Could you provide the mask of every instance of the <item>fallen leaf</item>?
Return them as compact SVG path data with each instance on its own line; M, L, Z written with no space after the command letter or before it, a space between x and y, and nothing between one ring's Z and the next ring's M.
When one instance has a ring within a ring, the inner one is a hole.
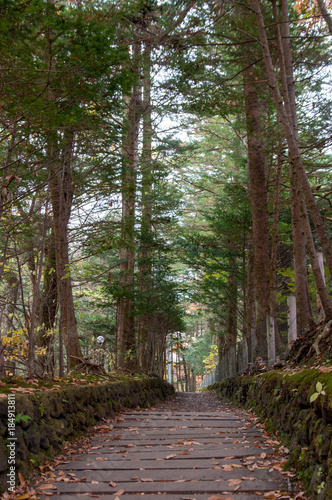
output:
M116 483L112 481L110 481L109 484L109 486L114 487L116 486Z
M268 492L264 494L264 498L270 500L275 500L277 499L277 495L273 492Z
M141 478L140 481L143 482L153 482L153 479L149 478Z
M22 486L24 488L26 486L26 482L24 478L20 472L18 472L18 479L19 477L20 486Z
M116 496L120 496L124 494L123 493L126 491L123 489L119 490L118 492L114 493Z
M30 498L30 495L26 493L24 494L23 494L17 497L16 500L25 500Z
M234 500L233 497L216 496L215 496L212 496L207 499L209 500Z
M242 483L242 480L238 479L233 479L228 482L228 486L234 486L238 485Z
M167 460L173 458L177 456L176 454L172 454L167 456L166 457Z

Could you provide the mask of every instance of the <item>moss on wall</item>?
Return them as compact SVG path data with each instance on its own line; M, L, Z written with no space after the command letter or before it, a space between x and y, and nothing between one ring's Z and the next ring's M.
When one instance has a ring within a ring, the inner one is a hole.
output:
M299 477L313 497L319 500L324 500L332 497L332 373L321 373L316 369L308 369L297 373L287 373L276 371L254 376L238 376L209 386L209 390L213 390L221 398L251 408L259 415L265 419L270 428L279 431L279 435L290 450L289 466L295 467ZM318 381L322 384L326 395L320 394L314 402L310 403L310 396L316 392L316 385Z
M54 456L60 449L64 441L82 434L89 427L104 418L114 416L121 408L148 407L171 398L174 394L174 387L156 377L137 379L133 378L117 382L106 383L100 385L72 386L54 391L45 392L41 391L26 395L15 394L16 417L15 442L16 462L15 466L16 472L26 473L34 466L41 465L46 459ZM8 409L6 400L0 400L0 493L8 489L8 456L9 450L7 445L10 443L8 431Z

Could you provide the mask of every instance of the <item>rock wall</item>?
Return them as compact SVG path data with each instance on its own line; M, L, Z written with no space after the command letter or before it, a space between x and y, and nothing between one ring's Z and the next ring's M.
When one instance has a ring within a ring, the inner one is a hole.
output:
M48 392L44 391L26 395L15 394L15 435L16 441L11 441L11 426L8 422L8 402L5 398L0 401L0 493L8 489L10 477L11 450L10 445L15 449L15 470L23 473L28 471L31 467L41 465L45 460L54 456L60 449L65 440L79 436L89 427L104 418L114 416L121 408L146 407L166 400L174 395L174 387L156 377L124 381L95 385L70 387Z
M323 373L315 369L308 369L301 372L290 374L276 371L254 376L238 376L209 386L209 390L214 390L220 398L251 408L259 415L265 419L269 429L278 432L278 437L290 451L288 465L296 468L298 475L313 498L320 500L332 499L332 372ZM310 397L317 392L317 382L321 383L324 394L319 392L316 401L310 402Z

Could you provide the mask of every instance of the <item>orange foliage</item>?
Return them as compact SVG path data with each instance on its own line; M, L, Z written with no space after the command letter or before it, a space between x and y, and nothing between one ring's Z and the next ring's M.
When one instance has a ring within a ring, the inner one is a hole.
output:
M295 11L299 14L305 23L308 29L315 27L325 29L326 25L324 20L321 14L318 4L316 0L296 0L294 7ZM327 9L332 9L332 0L324 0Z

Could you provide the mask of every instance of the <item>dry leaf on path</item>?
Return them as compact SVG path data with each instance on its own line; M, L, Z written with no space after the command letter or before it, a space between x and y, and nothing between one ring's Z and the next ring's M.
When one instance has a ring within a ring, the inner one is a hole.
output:
M18 472L18 476L20 484L20 486L24 487L26 486L26 482L24 478L20 472Z
M238 479L233 479L228 482L228 486L234 486L238 485L242 483L242 480Z
M277 498L277 497L276 493L272 492L269 492L265 493L263 498L265 499L272 500L276 500Z
M153 479L149 478L141 478L140 481L143 482L153 482Z
M122 489L118 491L119 492L113 493L118 496L124 495L122 494L126 491L123 489Z
M176 454L173 454L166 456L167 461L169 459L171 459L177 456Z
M234 500L234 498L232 497L216 496L212 496L207 499L209 500Z

